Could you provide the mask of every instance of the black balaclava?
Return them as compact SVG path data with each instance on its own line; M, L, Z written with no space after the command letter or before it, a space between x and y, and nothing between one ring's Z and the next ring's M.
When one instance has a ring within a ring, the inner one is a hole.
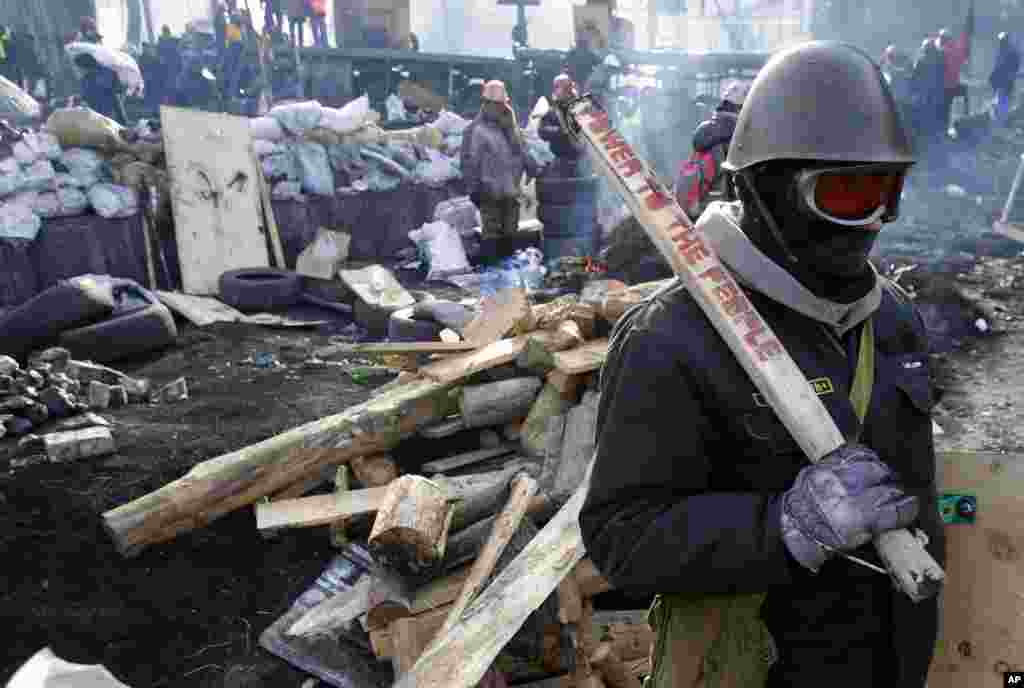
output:
M855 227L847 227L809 216L800 210L795 194L794 176L808 165L789 162L774 162L741 172L736 181L744 210L740 226L754 245L780 266L784 268L815 295L841 303L851 303L868 294L875 284L875 274L867 260L879 232ZM749 187L751 179L757 192L756 197Z

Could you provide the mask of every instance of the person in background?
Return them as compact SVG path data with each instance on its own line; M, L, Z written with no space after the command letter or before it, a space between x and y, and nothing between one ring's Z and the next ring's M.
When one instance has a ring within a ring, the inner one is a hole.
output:
M85 53L77 55L74 61L77 67L82 70L83 74L81 81L81 98L89 108L124 125L128 124L121 98L123 88L117 75L112 69L101 64L90 54Z
M96 22L92 17L82 17L80 21L80 29L76 41L97 44L102 44L103 37L98 32Z
M998 44L995 64L989 79L989 83L993 89L995 98L994 113L994 118L997 124L1004 125L1008 117L1011 99L1021 63L1021 57L1020 52L1014 44L1008 32L1003 32L998 35Z
M524 144L513 108L504 83L493 79L483 86L481 111L465 130L461 152L461 168L465 185L471 199L481 212L482 231L485 242L481 257L486 260L496 258L492 252L488 256L487 246L497 249L495 239L518 231L520 207L521 183L524 172L530 177L536 177L540 168Z
M242 59L244 50L243 35L243 21L241 16L236 13L230 16L225 28L225 36L226 44L223 63L224 97L230 99L238 96L239 88L239 80L242 68Z
M366 45L367 48L387 50L393 48L392 36L387 26L379 24L371 24L366 27L365 35Z
M602 63L602 57L598 54L597 45L598 31L588 24L577 25L576 34L576 43L566 56L566 73L578 84L586 84L592 73Z
M5 25L0 25L0 75L12 81L16 80L15 70L12 58L13 56L12 38L10 30Z
M913 66L909 56L894 45L888 45L880 61L880 66L894 96L898 104L905 105L910 99L910 80Z
M542 117L538 129L538 136L548 143L555 160L545 171L546 175L569 178L578 176L579 161L583 153L582 145L573 142L562 126L558 115L557 106L578 96L576 84L569 75L563 73L555 77L552 84L551 107Z
M287 12L289 20L289 33L292 47L302 47L304 44L304 29L307 13L307 9L306 0L287 0Z
M945 96L943 115L943 122L944 128L948 128L952 111L952 103L955 98L967 94L966 87L960 82L962 66L969 60L975 17L973 0L970 5L965 23L964 31L955 40L947 29L941 29L936 40L936 44L943 53L945 64L944 84Z
M943 137L946 128L943 122L945 110L945 78L946 69L944 57L934 40L924 39L912 71L910 87L913 116L913 128L915 136L925 147Z
M420 45L418 37L415 33L409 33L404 43L404 48L409 51L414 52L420 52Z
M48 88L46 84L46 75L38 51L34 34L22 28L15 34L14 39L16 59L16 74L20 84L27 91L34 94L41 88L48 92Z
M172 105L176 103L175 86L182 69L182 60L180 50L180 38L174 37L168 25L164 25L161 30L161 34L157 46L164 82L161 104Z
M145 83L144 102L144 107L148 114L159 116L159 108L163 98L166 87L166 78L156 45L146 43L142 47L142 52L138 62Z
M310 12L309 12L314 44L315 46L324 48L328 47L328 40L326 19L327 9L327 0L309 0L309 6Z

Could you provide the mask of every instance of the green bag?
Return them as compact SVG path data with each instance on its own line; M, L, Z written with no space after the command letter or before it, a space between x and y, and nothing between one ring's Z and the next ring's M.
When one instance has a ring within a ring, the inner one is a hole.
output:
M759 613L766 593L743 595L719 595L707 596L679 594L657 595L648 614L648 623L657 634L651 655L652 672L644 682L644 688L764 688L771 665L777 660L777 648ZM862 328L856 373L851 387L850 398L862 428L870 402L874 378L874 338L872 320L868 319Z

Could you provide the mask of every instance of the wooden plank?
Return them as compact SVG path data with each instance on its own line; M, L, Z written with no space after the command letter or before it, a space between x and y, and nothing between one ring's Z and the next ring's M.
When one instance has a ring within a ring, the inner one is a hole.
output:
M417 354L440 353L455 353L475 350L479 348L477 345L462 341L453 343L438 341L425 342L368 343L362 344L336 344L319 349L315 353L318 358L326 359L341 355L374 354Z
M964 686L995 688L1003 686L1001 671L1024 669L1021 649L1024 645L1024 536L1021 530L1024 514L1024 455L958 452L941 452L939 458L942 491L976 496L977 502L976 521L972 524L950 524L945 527L948 577L942 598L940 633L928 680L928 688L957 688Z
M377 487L338 494L318 495L296 499L259 504L255 508L257 527L260 531L282 528L311 527L328 524L339 519L376 511L383 502L388 487Z
M500 340L521 323L529 323L532 319L532 311L524 289L520 288L508 288L484 298L478 315L463 329L463 339L481 347Z
M218 280L223 272L235 269L268 266L269 258L265 239L260 232L258 176L251 152L252 144L248 118L163 106L161 110L162 129L169 172L172 184L171 195L183 289L188 294L208 295L219 293Z
M576 375L590 372L601 368L607 356L609 342L607 338L603 338L594 340L574 349L556 353L554 355L556 369L568 375Z
M413 616L435 609L455 601L471 571L471 566L467 566L446 576L433 580L417 590L414 595L410 611Z
M513 362L523 350L529 337L544 339L551 336L547 333L536 332L529 335L522 335L517 337L501 340L468 353L456 355L449 358L431 363L421 368L419 372L422 376L439 382L456 381L488 369Z
M262 214L265 220L265 225L274 254L276 266L281 269L287 269L282 243L272 205L271 191L263 172L262 166L254 149L250 150L258 181Z
M446 633L438 636L424 652L411 669L396 681L394 688L471 688L482 678L498 654L523 624L529 615L539 607L583 555L584 547L577 519L586 496L586 489L580 489L545 526L530 543L504 570L467 610L467 614Z
M161 302L169 308L183 316L198 327L204 327L214 323L223 322L240 322L245 316L241 312L215 298L191 295L178 292L158 291L156 293Z
M443 625L451 607L451 604L446 604L403 620L407 626L403 631L406 641L406 652L409 652L409 631L414 632L417 637L426 637L425 643L429 643L431 639ZM395 653L394 634L398 621L387 628L370 631L371 646L375 655L381 659L394 657Z
M429 462L422 465L423 472L427 474L442 473L512 453L518 449L518 445L506 444L496 448L482 449L468 452L447 458Z

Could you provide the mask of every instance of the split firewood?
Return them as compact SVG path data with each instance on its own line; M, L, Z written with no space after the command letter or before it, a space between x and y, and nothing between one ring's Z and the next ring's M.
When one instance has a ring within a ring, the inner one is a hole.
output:
M449 526L453 514L445 487L419 476L406 475L389 484L383 501L380 505L369 539L369 548L376 561L402 574L417 577L435 570L444 556Z
M595 439L599 396L596 392L587 392L582 402L567 413L560 461L554 479L552 494L567 494L575 490L581 482L593 455L596 443Z
M581 621L583 614L583 602L578 584L574 576L570 575L565 577L559 584L558 589L559 608L558 617L560 623L564 625L571 624L577 624Z
M376 655L380 658L390 658L398 676L411 669L431 640L442 626L451 608L450 604L419 615L396 620L388 628L371 632L371 644Z
M631 610L629 611L609 611L595 612L590 625L591 635L588 641L592 643L595 651L598 643L607 642L611 644L616 655L627 662L648 656L656 635L647 622L648 610Z
M610 292L605 296L597 310L601 317L613 324L631 307L648 299L655 293L672 282L675 278L670 279L644 283L629 287L625 290Z
M346 531L350 518L344 516L330 523L330 539L332 546L339 549L343 547L348 543L348 539ZM343 464L337 467L334 481L335 489L335 494L342 494L348 492L350 488L349 483L349 467Z
M569 374L581 374L600 369L606 360L609 341L606 337L588 342L577 348L556 353L554 355L556 369Z
M610 643L602 642L590 657L590 663L603 679L608 688L642 688L639 679L615 652L614 646Z
M450 383L459 381L482 371L491 369L515 361L525 346L529 338L535 338L544 343L554 342L555 338L551 332L535 332L529 335L524 335L498 341L472 352L457 354L445 359L431 363L419 369L419 375L434 381Z
M506 547L528 511L530 500L537 491L537 482L528 475L522 474L512 480L508 504L495 521L490 537L477 558L441 632L447 631L458 621L463 612L479 593L489 578Z
M422 470L425 474L429 475L451 471L512 453L518 448L514 444L504 444L496 448L481 449L463 453L455 456L428 462L422 465Z
M594 336L597 312L593 305L579 302L576 296L563 296L548 303L534 306L533 313L536 330L556 330L565 322L571 322L575 324L584 338L590 338Z
M454 512L450 532L455 534L469 526L491 516L499 511L508 500L509 486L512 480L520 474L524 474L536 479L541 472L535 464L520 464L516 463L497 473L497 478L480 489L468 490L459 495L453 506Z
M513 288L502 290L485 298L481 304L479 313L463 330L463 337L467 343L471 343L479 347L488 345L498 341L514 330L520 333L532 330L533 314L525 290L520 288Z
M452 390L446 385L429 381L416 381L351 408L342 413L312 422L258 443L196 465L184 476L155 491L103 514L104 525L122 554L132 557L148 545L172 539L181 534L206 525L224 515L317 473L329 461L319 457L291 458L290 451L298 447L312 448L335 447L342 451L330 454L330 462L342 461L358 456L386 451L421 427L454 413Z
M531 336L515 362L518 367L543 375L554 369L556 362L554 357L555 353L572 349L583 344L584 339L579 327L574 321L564 321L551 331L542 333L544 336Z
M567 413L574 404L565 398L560 390L549 383L544 385L530 409L523 426L520 442L524 451L528 456L543 457L545 453L549 423L552 418Z
M462 417L468 429L501 425L516 420L520 420L527 415L542 385L541 381L533 377L521 377L515 379L478 385L467 385L463 389L460 405Z
M561 462L567 414L560 414L549 418L543 444L543 465L539 482L544 490L551 493Z
M257 504L255 510L258 531L263 531L287 528L312 527L331 524L341 519L346 519L363 514L377 512L384 503L387 495L387 486L360 490Z
M527 341L522 351L516 359L516 365L522 369L538 375L545 375L556 367L553 352L538 339L531 337Z
M354 477L366 488L386 486L398 477L400 473L398 466L388 454L377 454L370 456L363 456L353 457L349 463Z
M372 582L369 587L368 596L366 626L369 631L387 626L394 620L412 615L412 603L414 592L414 586L409 579L400 575L396 572L384 567L377 567L370 577Z
M582 597L588 599L602 593L613 589L612 585L605 577L589 557L581 560L576 566L573 573Z

